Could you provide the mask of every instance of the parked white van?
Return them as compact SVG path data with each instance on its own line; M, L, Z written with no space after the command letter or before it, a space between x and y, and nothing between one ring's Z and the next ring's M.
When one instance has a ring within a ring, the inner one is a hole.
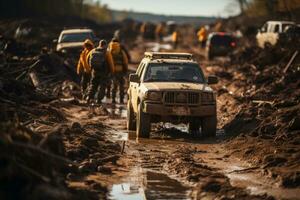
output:
M279 35L285 31L288 27L295 25L295 23L291 21L267 21L263 26L258 32L256 36L258 46L262 48L269 47L267 46L272 46L276 45L279 39Z

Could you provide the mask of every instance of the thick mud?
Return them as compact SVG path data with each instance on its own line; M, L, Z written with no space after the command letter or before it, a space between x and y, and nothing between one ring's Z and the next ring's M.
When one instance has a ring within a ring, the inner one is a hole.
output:
M220 83L214 87L218 97L218 128L217 137L213 139L197 138L187 133L186 125L154 124L150 139L136 139L134 132L126 131L126 105L112 104L108 98L101 106L96 104L88 105L80 100L80 89L76 83L77 75L68 71L74 68L74 64L66 62L66 58L56 53L50 51L35 58L40 49L36 48L31 52L28 45L26 56L13 51L1 58L6 62L0 65L3 76L0 81L0 101L3 135L0 142L5 141L1 148L4 153L0 164L3 169L2 179L7 188L0 190L0 197L13 193L8 191L18 191L9 199L48 199L114 199L299 199L300 194L299 185L299 97L299 58L283 77L282 70L293 52L286 52L280 48L267 51L251 48L245 51L239 51L232 57L240 59L218 58L212 61L204 61L204 51L196 47L182 45L177 51L193 53L207 75L216 74L220 79ZM130 50L133 59L129 69L133 72L143 56L145 50L158 50L167 51L171 48L170 44L163 44L152 42L146 43L138 40ZM31 77L40 75L41 81L33 86L17 80L32 66L42 70L32 71L23 81L38 81ZM285 55L281 61L270 59L268 63L264 58L273 58L275 54L279 58ZM15 188L15 182L21 180L22 186ZM51 62L45 62L45 55ZM11 66L15 66L15 71L11 71ZM52 80L53 76L59 79ZM43 64L37 65L41 60Z
M224 130L218 130L216 139L200 139L188 134L187 129L185 125L176 125L167 124L163 126L159 125L155 125L150 139L139 139L135 138L135 132L127 132L125 128L126 121L125 114L119 114L117 118L108 120L109 125L117 128L112 131L112 138L117 141L122 141L126 142L124 155L121 159L121 163L128 163L127 168L128 172L122 175L121 179L115 183L110 185L108 199L200 199L205 197L212 198L226 196L231 196L240 197L246 199L263 199L267 198L286 199L298 199L297 195L300 193L300 189L285 189L281 187L271 178L263 174L263 170L237 158L238 157L231 156L223 143L227 138ZM200 185L212 182L218 180L216 185L210 186L214 189L208 189ZM182 164L177 165L173 163L177 161ZM199 176L201 174L200 178L195 178L195 174ZM188 152L189 157L183 153ZM178 150L182 153L178 155ZM232 190L235 192L227 193Z

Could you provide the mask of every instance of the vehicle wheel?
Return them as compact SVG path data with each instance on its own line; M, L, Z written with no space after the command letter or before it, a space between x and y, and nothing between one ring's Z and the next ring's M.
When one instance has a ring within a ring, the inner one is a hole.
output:
M199 134L200 129L200 125L201 125L199 121L191 121L190 123L189 121L188 128L188 132L192 134Z
M213 55L213 54L208 52L207 55L207 60L212 60L214 56Z
M206 117L202 119L202 132L203 136L208 137L214 137L216 136L216 132L217 122L216 116L212 116L210 117Z
M128 100L127 105L127 130L131 131L135 131L136 129L136 121L134 112L132 107L131 102L132 101Z
M264 45L265 50L266 49L270 49L272 46L272 44L268 42L265 42Z
M150 136L151 126L150 119L150 115L143 112L142 109L142 103L140 103L138 107L137 117L136 122L136 131L137 137L145 138L149 138Z

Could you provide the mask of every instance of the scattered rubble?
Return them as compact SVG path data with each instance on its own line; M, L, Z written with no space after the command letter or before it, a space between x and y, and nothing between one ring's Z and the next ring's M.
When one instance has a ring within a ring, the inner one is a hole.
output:
M219 67L209 67L208 70L217 74L222 80L218 88L220 126L224 128L227 134L238 137L229 140L227 147L233 150L233 155L237 155L246 159L261 167L263 171L273 177L285 187L300 187L299 170L299 157L297 156L300 147L299 143L300 135L299 123L300 109L300 58L297 53L298 46L290 45L288 49L277 46L265 50L254 47L243 49L236 52L231 56L231 64L227 64L225 68Z
M1 184L0 199L102 199L106 197L107 188L102 183L86 179L90 175L98 173L110 173L106 164L110 163L115 164L121 154L121 146L106 139L105 127L97 119L93 120L94 112L89 113L89 108L84 105L85 112L91 119L86 122L74 122L71 115L65 113L65 109L81 104L75 100L80 98L80 89L78 85L78 78L75 72L75 65L77 58L68 58L47 48L39 50L32 50L30 45L22 43L14 39L8 39L2 36L1 40L3 49L0 49L0 74L0 107L1 111L0 122L0 164L1 171L0 180ZM78 181L85 184L86 188L79 187L73 183ZM64 101L69 98L73 98L73 101Z

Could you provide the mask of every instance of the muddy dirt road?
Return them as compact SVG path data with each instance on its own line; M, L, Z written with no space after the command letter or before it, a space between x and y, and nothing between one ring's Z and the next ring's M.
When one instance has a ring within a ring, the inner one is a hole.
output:
M107 187L106 198L112 199L209 199L298 199L300 189L286 188L281 187L280 183L266 172L264 168L249 162L232 154L232 149L228 149L228 141L231 137L221 128L229 116L227 112L222 111L224 103L219 111L219 127L216 138L212 139L196 138L188 133L185 125L155 124L150 139L137 139L134 132L127 132L126 127L126 105L122 104L111 105L109 99L101 106L96 105L89 107L83 104L67 106L63 111L71 123L79 122L81 127L86 127L92 135L100 131L104 134L105 140L121 146L109 148L107 153L117 157L110 160L100 167L92 167L86 176L69 178L68 184L71 188L87 190L96 192L100 189L94 186L96 182L102 189ZM205 67L225 62L222 58L218 61L210 62L203 61L202 66L206 72L211 73L212 67ZM89 156L79 162L84 166L89 166L90 158L96 157L97 149L91 151ZM204 52L191 50L202 58ZM132 71L137 66L131 66ZM228 96L225 100L231 101Z
M79 105L70 105L62 109L71 123L80 122L80 126L92 134L105 130L105 136L107 140L120 144L121 148L118 154L119 159L107 163L98 170L91 168L87 176L79 177L71 177L68 183L72 188L89 189L91 186L95 191L95 183L108 188L107 199L208 199L223 198L236 199L263 199L275 197L277 199L297 199L300 189L283 189L278 186L274 180L263 175L262 169L252 166L248 163L230 155L230 151L225 148L224 141L228 138L223 130L219 128L216 139L200 139L188 134L185 125L173 125L167 124L163 126L159 124L155 125L150 139L137 139L134 132L128 132L126 129L126 106L117 104L113 106L107 103L100 107L98 106L90 107ZM92 151L88 157L93 157L98 151ZM114 148L114 152L116 155L116 149Z
M0 117L4 123L0 127L4 134L0 135L4 144L0 143L1 154L0 167L3 172L0 177L7 187L0 190L0 199L22 199L26 194L28 199L151 199L299 199L300 193L299 148L300 144L299 109L300 95L299 68L296 62L283 77L281 69L294 52L275 48L269 52L254 48L239 52L237 63L231 63L228 58L218 58L209 62L204 59L204 52L197 47L188 48L186 44L177 51L193 53L207 75L217 75L221 81L214 88L217 93L218 109L218 126L217 137L213 139L196 138L188 133L186 125L155 124L150 139L137 139L134 132L126 131L126 104L111 105L109 98L103 105L88 105L80 100L80 90L76 82L65 81L66 71L58 82L40 89L30 85L26 79L22 82L15 79L20 75L5 77L11 70L9 65L2 65L3 76L0 80L0 106L3 113ZM157 50L170 51L170 45L159 44L152 41L148 43L138 42L130 51L133 58L130 70L134 71L145 50ZM48 52L46 57L52 61L36 68L51 69L55 66L61 70L67 71L72 65L66 65L64 58L53 52ZM29 66L37 60L30 55L7 59L9 63L23 69L24 65ZM277 61L267 62L262 58L267 57L272 58L274 53L279 56L284 53L285 57L280 61L282 66L278 65ZM20 180L22 184L17 187L13 183ZM46 76L51 78L52 74L46 69ZM20 191L16 196L11 191ZM57 72L52 75L58 77Z
M219 130L216 139L201 139L195 138L187 133L185 125L179 126L167 125L163 127L157 125L156 130L152 134L151 139L135 139L135 132L127 132L125 127L126 123L125 106L121 105L114 109L109 108L109 113L115 117L112 119L108 119L103 123L115 128L111 132L113 140L121 142L126 142L125 148L125 152L118 162L119 167L112 171L114 174L107 183L110 189L108 199L191 199L214 198L218 197L222 199L226 197L235 199L239 198L244 199L265 199L269 196L273 196L279 199L297 199L300 190L296 189L281 189L269 179L263 176L260 169L238 159L230 155L222 143L227 138L223 130ZM112 114L117 111L118 114Z

